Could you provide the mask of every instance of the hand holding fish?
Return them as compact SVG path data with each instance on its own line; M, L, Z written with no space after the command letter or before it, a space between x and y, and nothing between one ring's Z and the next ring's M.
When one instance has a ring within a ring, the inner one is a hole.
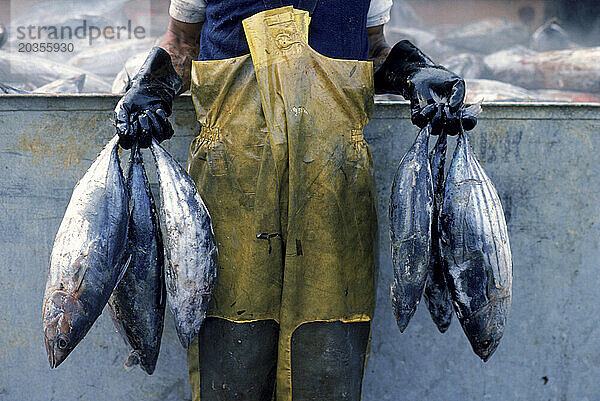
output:
M149 147L153 138L160 142L173 136L173 129L167 118L171 115L173 99L183 86L183 82L181 78L173 68L169 54L160 47L154 47L149 54L147 59L133 79L131 87L121 99L115 109L115 124L117 132L120 138L119 143L122 148L130 149L136 140L143 149Z
M377 71L374 76L375 93L386 93L399 94L411 101L411 121L421 129L431 122L431 135L439 135L446 125L455 125L459 123L459 111L463 105L465 94L465 84L462 78L442 66L435 63L415 46L410 42L405 40L398 43L393 47L382 66ZM467 124L463 121L465 131L474 128L477 119L469 119Z

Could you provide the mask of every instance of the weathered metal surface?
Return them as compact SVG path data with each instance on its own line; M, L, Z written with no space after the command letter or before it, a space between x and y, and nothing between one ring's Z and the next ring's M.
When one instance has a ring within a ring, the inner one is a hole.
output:
M513 253L513 303L503 339L494 356L484 365L473 352L459 325L454 323L443 336L438 332L422 303L403 335L398 331L391 309L389 286L392 276L387 210L392 179L399 162L414 140L417 130L411 126L406 104L378 104L364 136L371 146L376 167L379 208L380 240L378 245L379 287L370 358L363 385L364 401L395 400L595 400L600 392L600 369L599 314L597 269L600 251L600 105L485 104L478 127L469 136L475 154L497 189L504 207ZM40 307L52 244L74 185L113 133L109 120L116 96L32 97L0 96L0 256L4 263L0 275L0 399L5 400L183 400L191 398L184 350L179 344L171 316L166 317L163 342L155 373L150 377L138 368L126 373L121 365L129 351L114 329L107 312L101 316L78 347L57 370L49 370L40 327ZM196 127L190 98L178 99L174 113L175 137L165 146L181 162L186 160L188 147ZM156 195L156 175L148 171ZM456 143L450 138L448 146L453 149ZM154 164L146 157L148 170Z

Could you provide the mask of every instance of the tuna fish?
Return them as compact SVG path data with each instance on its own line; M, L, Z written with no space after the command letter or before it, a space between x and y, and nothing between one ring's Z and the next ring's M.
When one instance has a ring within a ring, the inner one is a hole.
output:
M447 330L451 322L452 314L453 310L449 291L445 280L444 273L447 269L446 261L443 259L441 251L441 235L438 223L441 206L443 201L444 191L444 169L447 145L447 140L446 133L442 133L439 137L433 150L430 155L430 160L434 189L434 198L432 218L431 241L431 247L427 281L425 286L424 297L431 316L439 331L443 333Z
M23 94L30 93L27 91L18 89L11 86L0 83L0 94Z
M127 271L109 299L109 310L116 327L132 350L125 364L127 369L139 364L146 373L153 374L159 353L163 327L166 299L166 293L164 281L164 252L157 212L143 164L142 156L137 146L132 152L132 157L129 169L127 182L132 210L130 217L127 252L131 255L131 261Z
M572 49L546 52L524 57L520 62L524 69L530 70L534 70L536 79L532 79L529 84L525 82L523 86L530 89L554 89L596 93L600 93L600 47L588 48Z
M85 80L85 74L80 74L70 78L60 79L52 82L48 84L42 86L33 91L35 93L65 93L76 94L82 92Z
M181 344L187 349L199 331L207 312L216 277L218 262L217 258L218 254L210 217L207 209L197 190L195 183L181 167L154 139L151 148L156 161L161 197L161 207L164 224L168 260L165 267L165 278L169 307L175 318L176 328Z
M474 103L482 100L489 101L535 101L540 100L540 97L535 93L520 87L503 82L493 80L479 79L467 79L465 81L467 90L465 102L470 103Z
M100 76L112 79L117 75L122 68L129 57L138 53L143 52L147 55L156 40L153 37L140 40L136 39L124 40L99 47L94 47L79 53L69 60L68 64L72 66L92 72ZM132 75L135 75L135 70Z
M446 44L475 53L487 54L491 53L520 44L524 44L528 42L529 38L529 34L525 26L507 19L495 18L491 18L470 23L447 34L441 41Z
M532 56L538 53L523 46L519 45L510 48L502 50L484 57L484 61L490 69L495 80L504 81L516 86L520 86L524 87L531 84L533 80L541 81L541 77L537 76L534 66L525 66L519 62L526 56Z
M56 237L50 259L49 273L44 296L42 317L46 349L51 369L62 363L86 334L100 314L127 265L124 259L128 226L128 198L117 152L118 136L111 140L75 187Z
M550 19L542 25L532 34L530 46L534 50L543 52L546 51L560 50L577 47L577 45L569 39L568 33L561 27L556 19Z
M86 75L83 92L99 93L106 93L110 92L110 85L99 77L84 70L42 58L25 54L15 53L0 50L0 82L11 86L21 90L32 91L39 87L60 79L66 79L83 74Z
M391 247L394 278L391 288L391 297L393 310L400 332L404 331L415 311L422 295L426 279L429 262L433 200L433 188L431 171L428 158L428 145L430 126L426 126L419 133L413 145L403 158L395 175L392 187L389 210Z
M131 84L131 78L134 77L148 56L148 52L142 52L134 55L128 58L123 68L117 75L113 81L111 93L124 93L130 88Z
M444 257L448 265L446 280L450 289L456 313L464 331L471 344L474 351L483 361L487 361L496 349L502 336L511 304L512 282L512 259L508 235L503 211L497 192L473 154L465 134L461 132L445 183L445 191L440 222L442 234L442 248Z
M482 57L471 53L461 53L442 60L441 64L464 79L474 79L491 78L492 73L488 66L484 62Z

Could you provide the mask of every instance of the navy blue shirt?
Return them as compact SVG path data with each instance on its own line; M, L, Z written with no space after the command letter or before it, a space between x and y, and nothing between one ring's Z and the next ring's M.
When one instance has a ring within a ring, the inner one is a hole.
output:
M236 57L250 53L242 25L242 20L264 10L291 5L298 9L309 11L311 18L309 30L309 44L314 50L327 57L343 59L367 60L369 47L366 29L366 23L370 0L206 0L206 13L201 35L199 60L215 60Z

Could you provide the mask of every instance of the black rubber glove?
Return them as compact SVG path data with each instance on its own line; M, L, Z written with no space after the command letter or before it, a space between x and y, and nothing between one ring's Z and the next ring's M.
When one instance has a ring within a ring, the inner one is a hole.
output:
M465 94L465 83L461 77L434 62L409 41L405 40L394 45L386 59L374 76L375 93L385 93L398 94L411 101L411 121L421 129L430 122L432 126L431 134L436 135L445 130L450 134L457 134L459 130L459 120L462 116L459 112L463 105ZM476 118L472 116L465 116L462 122L464 130L472 130L476 124Z
M183 88L183 81L172 66L170 55L163 49L159 47L153 47L143 65L133 79L131 87L120 100L115 109L115 124L117 132L120 138L119 143L123 148L130 149L136 140L141 148L149 148L153 136L159 142L172 137L173 129L167 118L171 115L173 98Z

